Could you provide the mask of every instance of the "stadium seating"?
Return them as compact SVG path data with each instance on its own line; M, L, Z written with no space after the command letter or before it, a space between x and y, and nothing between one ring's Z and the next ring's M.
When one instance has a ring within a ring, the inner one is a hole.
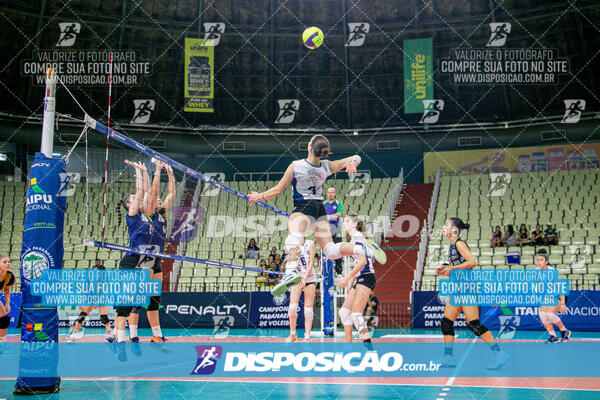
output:
M442 177L434 225L434 235L430 238L421 286L422 290L436 290L438 278L435 274L435 268L448 259L448 240L441 237L441 229L447 218L456 216L471 224L471 228L461 234L476 257L478 268L487 269L535 269L534 247L491 247L492 229L499 224L504 233L507 224L512 224L516 231L523 222L530 233L538 223L544 230L548 222L553 223L560 235L559 246L538 246L548 249L549 261L559 269L560 277L570 279L572 289L600 289L599 277L600 269L600 215L597 210L600 171L596 169L589 170L544 172L512 174L510 182L502 196L490 196L490 175L452 176ZM506 257L507 250L521 252L521 264L507 264Z
M257 215L257 223L262 226L255 238L262 249L260 256L265 259L273 246L281 251L287 232L285 219L281 229L276 230L276 214L256 206L220 190L216 196L200 196L198 205L205 209L204 223L200 225L197 237L188 244L185 252L187 256L252 267L257 267L261 261L240 258L250 237L244 233L246 221L238 218ZM64 235L64 268L90 268L99 257L107 268L115 268L122 256L121 252L84 246L83 241L87 229L87 239L99 239L101 235L104 184L98 183L88 183L87 220L86 219L86 187L83 183L75 186L73 196L68 197ZM0 182L0 209L2 217L0 228L0 254L10 254L13 270L19 282L19 264L24 222L26 182ZM237 290L256 290L258 273L249 271L210 267L202 264L184 262L176 281L178 291L203 290L232 291ZM337 198L344 203L344 212L362 215L381 215L385 211L387 195L393 186L393 178L374 178L360 196L346 196L350 187L349 179L329 179L325 185L337 188ZM135 189L133 182L118 182L110 185L107 192L107 202L105 240L109 242L128 245L128 239L124 217L119 226L117 203ZM220 237L212 237L206 233L206 225L217 216L227 218L232 222L234 230ZM243 192L263 191L275 185L275 181L223 182ZM278 208L289 211L293 208L289 189L285 194L268 202ZM167 185L163 181L163 192Z

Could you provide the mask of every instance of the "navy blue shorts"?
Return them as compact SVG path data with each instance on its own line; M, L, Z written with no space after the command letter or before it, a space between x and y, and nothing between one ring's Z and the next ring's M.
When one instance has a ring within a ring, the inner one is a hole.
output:
M315 220L319 220L327 215L323 201L319 200L301 200L299 201L294 201L294 206L293 213L300 213L309 217Z

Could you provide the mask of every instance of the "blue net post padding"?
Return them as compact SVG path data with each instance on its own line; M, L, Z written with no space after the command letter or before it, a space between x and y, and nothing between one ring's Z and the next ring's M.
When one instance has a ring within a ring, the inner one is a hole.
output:
M132 139L125 136L114 130L109 128L86 115L85 122L88 126L103 134L107 135L111 138L143 153L150 157L153 157L169 165L173 168L178 170L206 183L225 191L240 198L248 201L248 196L241 192L225 185L196 171L153 150L148 147L143 145ZM284 216L289 217L288 213L275 207L263 202L257 202L256 205Z
M333 322L334 320L334 314L333 303L335 290L334 283L334 261L322 256L323 286L323 305L322 303L323 311L323 335L334 335L334 330Z
M22 284L21 348L20 352L19 373L15 388L15 393L23 394L52 393L59 391L60 381L58 374L58 313L56 307L43 306L42 298L31 294L31 280L41 278L43 271L49 269L61 269L63 265L63 233L66 202L66 191L69 181L69 176L66 172L65 160L49 158L41 153L36 153L32 166L26 199L26 210L20 263ZM30 373L36 371L35 376Z

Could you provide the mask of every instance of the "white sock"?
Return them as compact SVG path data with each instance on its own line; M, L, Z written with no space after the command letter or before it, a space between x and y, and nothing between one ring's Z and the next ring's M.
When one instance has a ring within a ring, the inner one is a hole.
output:
M163 337L162 333L161 328L160 326L155 326L151 328L153 329L152 330L153 336L161 338Z
M130 335L131 338L136 337L138 336L137 329L137 325L129 325Z
M296 330L290 330L290 335L296 336Z
M125 342L125 330L123 330L115 329L117 338L117 342Z

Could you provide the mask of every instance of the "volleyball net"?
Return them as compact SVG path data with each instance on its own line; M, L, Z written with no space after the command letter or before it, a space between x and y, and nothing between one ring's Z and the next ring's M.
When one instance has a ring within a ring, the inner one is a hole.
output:
M244 190L235 189L222 172L199 172L205 161L190 155L186 161L197 167L191 167L152 148L153 144L164 146L164 139L150 138L141 143L125 135L120 127L100 122L83 109L71 91L57 77L58 85L68 93L81 112L81 117L55 112L60 120L81 124L82 130L66 154L67 170L71 178L65 228L65 245L73 248L72 260L66 255L66 267L91 264L97 259L114 267L123 255L112 251L137 253L151 260L155 257L179 262L179 268L185 263L197 263L215 267L260 272L265 272L267 265L269 250L274 246L280 254L287 230L289 200L277 199L276 205L260 202L253 206L248 200L247 192L265 190L265 182L238 182ZM122 205L140 190L135 165L143 166L142 204L153 209L143 210L147 216L162 209L164 217L167 221L164 250L152 245L130 247L126 217L127 211ZM253 238L261 251L248 246ZM83 240L84 251L77 251ZM278 271L269 271L274 274L283 275Z

